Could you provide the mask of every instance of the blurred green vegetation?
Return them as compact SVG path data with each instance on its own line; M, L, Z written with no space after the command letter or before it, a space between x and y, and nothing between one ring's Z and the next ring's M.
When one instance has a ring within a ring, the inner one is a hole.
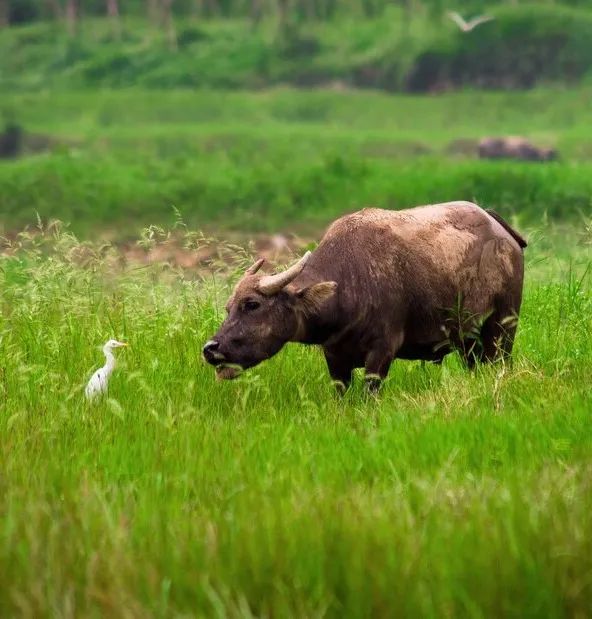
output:
M76 232L91 236L103 230L116 230L118 234L136 233L141 225L173 223L175 206L190 225L202 228L231 228L247 231L295 230L314 231L340 214L370 204L393 208L465 198L536 224L546 217L574 219L590 212L592 189L592 126L587 121L590 91L586 88L572 91L540 90L527 93L452 93L435 97L391 96L379 93L277 90L258 93L178 92L129 90L11 95L4 101L33 135L44 135L50 149L0 164L1 225L9 231L34 221L37 213L45 219L57 218L70 222ZM526 133L535 143L558 146L562 159L551 164L476 161L476 141L485 134L502 132Z
M448 6L446 0L350 0L314 0L292 0L288 2L280 0L174 0L171 4L172 13L177 16L189 16L207 19L214 17L251 17L258 15L276 15L281 11L286 11L292 18L311 21L318 20L330 20L346 15L370 17L379 15L392 6L396 6L410 12L416 12L429 15L440 15ZM107 12L107 3L103 0L7 0L6 5L9 20L14 23L19 23L51 18L55 16L56 11L63 13L64 5L73 4L81 15L102 16ZM162 0L117 0L119 11L124 15L145 16L151 12L157 12L163 4ZM490 4L487 0L456 0L449 8L468 11L480 11L489 8ZM567 6L588 6L588 0L555 0L555 4ZM529 0L532 4L543 6L549 4L549 0ZM514 7L518 4L517 0L506 0L506 4Z
M116 28L112 20L86 16L70 34L62 21L37 22L0 31L0 87L4 90L105 86L119 88L134 86L153 88L258 88L285 83L300 86L327 84L422 92L455 88L463 85L509 88L527 88L544 82L573 83L589 78L592 67L592 12L591 8L533 3L487 7L487 13L495 18L470 32L461 32L441 8L438 12L389 6L373 12L363 20L347 10L330 20L293 18L278 25L278 19L267 19L254 24L233 10L211 19L181 16L167 29L134 13L121 17Z

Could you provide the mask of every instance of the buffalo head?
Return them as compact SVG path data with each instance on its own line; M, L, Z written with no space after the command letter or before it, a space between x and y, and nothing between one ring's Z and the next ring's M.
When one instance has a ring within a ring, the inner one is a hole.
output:
M337 284L333 282L321 282L299 287L292 283L304 268L310 256L308 251L299 261L281 273L268 275L258 273L264 261L260 259L248 269L236 286L226 306L227 316L217 333L203 347L204 360L216 367L217 378L234 379L243 370L254 366L276 354L286 342L297 340L305 335L308 320L319 312L324 302L334 294Z

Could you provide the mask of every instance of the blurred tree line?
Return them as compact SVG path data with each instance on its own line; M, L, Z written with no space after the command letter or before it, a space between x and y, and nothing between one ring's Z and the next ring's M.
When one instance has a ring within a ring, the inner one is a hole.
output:
M113 87L134 84L152 88L193 87L230 88L257 88L284 82L303 87L331 83L393 91L434 92L464 87L516 89L533 87L540 83L570 84L592 79L592 0L482 0L0 0L0 13L5 30L0 38L0 89L22 84L63 82ZM444 15L454 9L467 18L486 13L491 19L475 30L463 31ZM11 28L7 26L39 21L35 28Z
M281 21L329 20L344 16L378 17L388 6L399 6L407 12L438 16L445 10L480 11L492 4L486 0L274 0L0 0L0 26L49 19L60 19L72 25L84 16L108 16L115 20L124 15L146 17L165 26L173 17L218 18L250 18L256 22L271 15ZM590 6L590 0L534 0L535 4L560 4L574 6ZM525 0L505 0L505 4L520 5Z

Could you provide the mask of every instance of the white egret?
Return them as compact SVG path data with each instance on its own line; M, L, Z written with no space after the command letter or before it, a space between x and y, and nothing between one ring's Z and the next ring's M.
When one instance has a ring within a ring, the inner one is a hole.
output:
M486 15L479 16L467 21L458 13L452 11L448 11L447 14L450 19L457 25L462 32L469 32L478 26L493 20L494 17Z
M92 400L97 396L103 394L107 391L108 383L109 378L115 368L116 362L115 358L113 354L113 349L127 346L127 343L120 342L114 339L109 339L102 349L106 359L105 365L101 368L94 372L87 385L85 391L85 395L87 399Z

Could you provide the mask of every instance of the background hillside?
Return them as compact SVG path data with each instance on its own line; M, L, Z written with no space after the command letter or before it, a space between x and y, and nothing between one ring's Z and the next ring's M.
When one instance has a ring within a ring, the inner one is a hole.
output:
M588 3L520 3L488 5L482 2L456 2L453 7L469 17L482 12L494 19L464 33L449 18L444 2L421 2L398 5L391 2L315 2L279 0L275 2L193 2L151 3L83 2L51 3L29 0L10 3L9 22L14 26L0 38L0 87L4 90L87 86L169 88L174 87L193 88L197 87L258 89L279 84L375 88L391 91L432 92L467 86L494 88L529 88L541 83L577 83L590 77L592 66L592 10ZM108 6L114 12L110 18L100 18Z

